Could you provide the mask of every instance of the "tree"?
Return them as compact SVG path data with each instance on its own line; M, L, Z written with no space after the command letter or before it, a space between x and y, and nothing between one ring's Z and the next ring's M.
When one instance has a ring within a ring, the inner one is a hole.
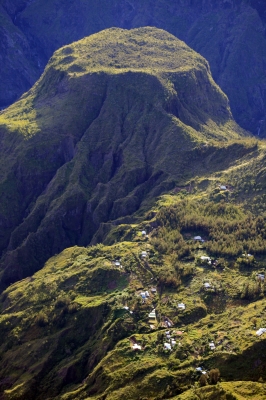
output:
M211 369L209 373L209 380L210 384L217 384L218 381L220 377L220 372L218 368L214 368L216 369Z
M200 378L199 379L199 385L202 387L207 385L207 378L205 374L202 374Z

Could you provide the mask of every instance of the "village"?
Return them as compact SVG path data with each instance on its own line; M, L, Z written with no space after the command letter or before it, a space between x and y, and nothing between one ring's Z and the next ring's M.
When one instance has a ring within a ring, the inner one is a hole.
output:
M202 345L197 346L197 350L191 351L194 340L191 340L191 335L186 324L182 323L193 311L197 307L206 308L203 301L207 301L207 308L220 311L215 305L226 291L235 290L241 277L238 277L236 282L226 282L227 267L219 260L208 255L204 250L204 244L207 238L201 235L193 235L186 240L198 243L194 264L194 271L191 285L179 293L173 294L171 290L167 296L161 292L161 288L156 285L156 277L152 275L150 284L144 277L142 288L135 290L134 295L140 307L146 310L146 317L142 312L146 326L145 331L147 336L151 332L157 332L157 340L156 351L169 357L174 352L181 357L189 357L190 352L194 353L195 373L208 376L209 370L201 365L201 358L207 354L224 351L232 354L236 351L234 346L228 340L227 335L218 332L201 339ZM140 242L145 248L139 251L138 258L140 263L145 263L146 273L151 270L149 266L150 256L149 235L145 229L138 233ZM133 352L145 353L146 345L146 340L143 340L143 335L138 334L129 337L129 346ZM245 278L247 286L250 279L255 283L264 285L265 273L264 269L258 270L241 278L241 285ZM252 334L258 339L266 333L266 328L262 327L258 329L254 325ZM135 309L125 301L122 309L134 318ZM240 258L254 262L254 255L247 253L243 253ZM112 263L118 268L123 268L121 260L116 260ZM170 308L167 314L167 304ZM226 187L220 188L227 191ZM194 287L195 292L191 291Z

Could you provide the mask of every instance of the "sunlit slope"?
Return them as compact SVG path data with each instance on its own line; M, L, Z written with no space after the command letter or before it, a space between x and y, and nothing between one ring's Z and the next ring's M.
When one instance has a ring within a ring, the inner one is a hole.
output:
M199 180L178 192L165 194L137 223L116 225L108 238L116 243L108 246L102 244L86 248L74 246L49 259L42 269L32 276L10 286L0 297L0 333L3 338L0 347L1 362L0 385L5 400L30 398L39 399L94 399L119 400L124 397L131 400L148 399L198 400L196 398L224 400L263 399L265 394L265 335L255 335L258 328L265 327L266 285L256 277L258 273L265 273L266 217L248 212L242 204L235 204L234 198L214 198L221 183L225 183L226 173L218 173L209 179ZM222 381L216 385L210 381L202 388L199 383L201 373L196 370L199 366L208 371L219 368ZM149 314L155 307L157 320L154 327L150 326ZM202 255L209 256L216 264L209 265L200 261ZM164 343L169 343L173 338L175 342L171 351L164 350ZM200 233L205 242L195 242L193 236ZM143 302L141 294L147 289L150 295ZM264 247L259 248L254 241L254 229L256 238ZM166 318L172 325L167 327L161 324ZM246 251L252 251L252 257L241 256ZM203 289L206 282L210 282L211 290ZM132 348L135 342L142 348L137 351ZM179 303L185 303L185 309L180 311ZM215 343L215 349L210 349L210 343ZM141 234L145 228L147 235ZM143 258L143 250L147 256Z

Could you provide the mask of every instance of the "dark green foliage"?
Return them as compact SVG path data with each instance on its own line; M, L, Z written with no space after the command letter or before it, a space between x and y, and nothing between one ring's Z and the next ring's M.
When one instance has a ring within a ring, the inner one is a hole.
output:
M176 206L160 210L157 216L157 219L160 226L157 231L153 233L154 239L154 246L164 253L170 253L174 251L181 257L187 256L196 245L196 243L185 241L183 237L189 233L192 241L195 232L201 232L202 236L205 240L204 246L211 255L218 257L235 257L245 252L259 255L266 253L266 218L260 216L255 217L249 213L245 214L243 208L235 205L222 202L217 204L210 202L204 204L182 201ZM252 266L254 263L254 257L238 260L239 265Z
M217 384L219 380L220 376L220 372L218 368L214 368L209 371L208 376L210 384Z
M206 386L208 383L207 376L203 374L202 374L199 379L199 384L202 388L202 386Z
M70 305L71 300L67 297L66 297L61 296L56 299L55 306L56 308L60 308Z

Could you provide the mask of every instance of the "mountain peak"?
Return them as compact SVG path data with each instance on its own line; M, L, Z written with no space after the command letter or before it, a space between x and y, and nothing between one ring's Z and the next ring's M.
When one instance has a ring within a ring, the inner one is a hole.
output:
M152 27L145 27L129 30L115 28L111 28L90 36L56 51L51 60L52 64L70 72L101 71L107 71L110 73L118 73L122 71L142 71L155 72L178 71L193 68L193 60L205 68L209 68L205 59L190 48L186 44L164 30Z

